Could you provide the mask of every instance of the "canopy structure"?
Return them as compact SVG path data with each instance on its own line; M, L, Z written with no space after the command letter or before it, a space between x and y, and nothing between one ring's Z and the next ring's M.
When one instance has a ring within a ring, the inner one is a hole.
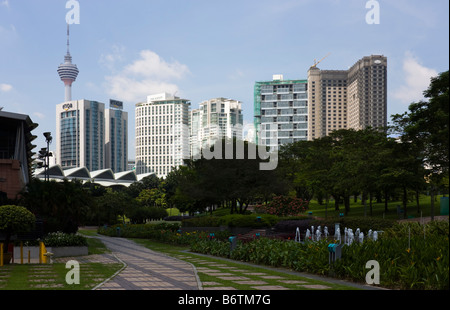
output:
M140 175L136 175L135 171L126 171L115 174L111 169L107 169L89 172L87 168L83 167L76 168L65 170L64 171L60 165L54 165L49 168L48 172L50 180L57 181L63 181L64 179L73 180L79 180L85 183L89 182L101 185L106 187L119 186L129 187L132 183L140 181L147 176L154 175L154 173L149 173ZM35 177L42 180L45 180L45 169L42 168L35 171Z

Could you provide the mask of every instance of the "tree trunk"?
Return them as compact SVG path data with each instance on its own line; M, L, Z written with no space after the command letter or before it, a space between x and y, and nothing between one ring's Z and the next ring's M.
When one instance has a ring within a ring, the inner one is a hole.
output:
M368 216L367 215L367 195L365 191L362 194L362 203L364 206L364 217Z
M339 211L339 196L335 195L332 195L335 201L335 211Z
M420 214L420 191L418 190L416 190L416 198L417 210L417 214Z
M350 210L350 195L346 195L348 196L344 196L345 213L347 216Z
M385 203L385 213L389 212L388 211L388 201L389 195L387 190L385 190L384 205Z
M369 204L370 216L374 215L372 213L372 205L373 207L372 202L373 196L371 191L369 194Z

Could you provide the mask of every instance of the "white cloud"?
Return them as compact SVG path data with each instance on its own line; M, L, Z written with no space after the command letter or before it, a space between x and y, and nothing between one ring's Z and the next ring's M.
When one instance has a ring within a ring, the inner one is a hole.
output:
M40 119L44 119L45 118L45 114L39 112L35 112L32 114Z
M9 8L9 1L8 0L4 0L0 2L1 7L2 6L6 6L5 7Z
M438 72L436 70L428 68L422 65L416 57L410 52L406 52L405 57L403 64L403 70L405 81L404 85L400 86L393 94L394 98L399 99L403 103L408 104L419 101L423 99L423 92L428 88L431 81L431 78L437 76Z
M165 61L153 51L145 50L140 52L140 58L132 63L124 67L122 71L116 74L105 77L105 86L109 95L120 100L135 102L143 102L148 95L163 92L174 93L179 92L179 87L172 81L181 79L189 73L188 67L176 61L169 63ZM115 57L108 60L114 61Z
M8 84L0 84L0 92L8 92L12 90L13 88L13 86Z
M118 63L122 62L124 59L123 54L125 51L125 47L123 46L117 45L113 45L111 48L111 53L107 54L102 54L99 61L100 64L105 67L110 71L114 71Z

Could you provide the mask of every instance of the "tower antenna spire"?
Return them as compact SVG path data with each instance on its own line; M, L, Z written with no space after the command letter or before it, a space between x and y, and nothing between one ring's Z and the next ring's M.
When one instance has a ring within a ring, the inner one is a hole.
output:
M76 65L72 63L72 57L69 50L70 44L70 34L69 25L67 22L67 53L64 59L64 63L58 67L58 73L61 79L65 85L65 101L72 101L71 89L73 82L75 82L78 75L79 71Z
M67 23L67 54L70 54L69 48L70 46L70 36L69 23Z

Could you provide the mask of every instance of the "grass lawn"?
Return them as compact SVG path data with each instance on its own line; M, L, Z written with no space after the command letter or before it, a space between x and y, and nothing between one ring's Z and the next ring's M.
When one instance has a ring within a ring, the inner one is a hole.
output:
M122 267L122 264L80 263L80 285L70 285L66 283L66 275L70 270L66 269L66 265L62 263L54 263L52 264L11 264L0 267L0 290L90 290L102 282L110 277ZM109 252L102 242L97 239L92 238L88 238L89 254L100 254ZM86 235L93 235L94 231L79 231Z
M415 201L409 201L407 205L407 213L408 217L420 218L421 217L427 217L431 216L431 199L429 196L421 195L419 200L420 210L419 212ZM311 200L309 211L313 212L313 216L322 217L339 217L339 213L344 213L345 209L343 204L339 205L339 211L335 211L334 201L329 202L328 206L326 206L325 202L320 206L316 200ZM398 201L388 203L388 212L385 212L385 207L384 203L377 203L373 199L372 216L382 218L399 219L397 212L397 205L400 205L403 210L402 202ZM364 206L359 199L355 203L352 196L350 203L350 210L347 216L351 217L355 216L364 216ZM437 197L434 203L434 215L436 216L440 215L440 196ZM367 216L370 216L369 200L367 202Z

